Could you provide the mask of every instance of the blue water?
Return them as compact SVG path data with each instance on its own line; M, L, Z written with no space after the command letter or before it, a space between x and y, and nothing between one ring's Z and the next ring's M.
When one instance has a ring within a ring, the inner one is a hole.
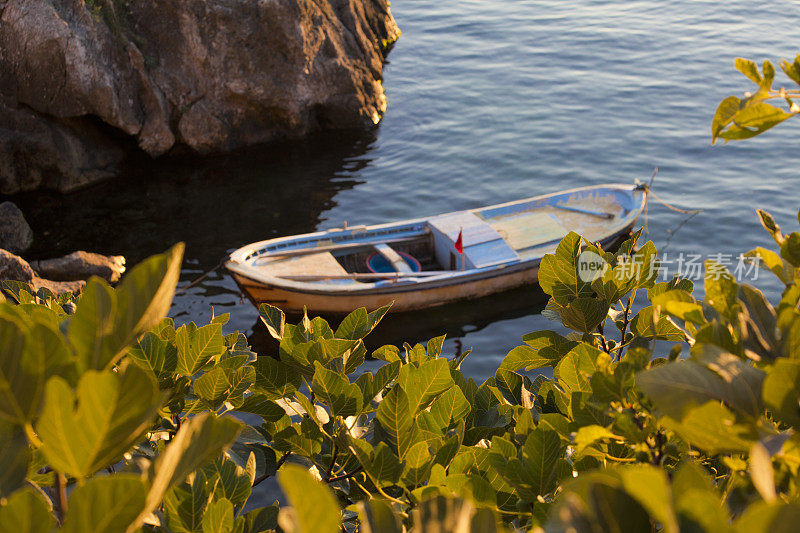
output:
M789 2L648 1L628 2L471 0L397 0L391 7L403 34L390 55L384 79L390 106L377 131L351 137L338 135L201 164L147 163L126 181L104 186L110 194L93 193L28 202L36 226L45 227L46 213L55 208L72 223L50 229L39 248L83 248L125 254L134 259L163 249L179 238L188 244L182 285L216 264L226 252L250 241L341 225L381 222L480 206L582 185L647 179L658 166L655 190L662 199L686 208L705 210L674 231L686 216L652 203L648 219L649 237L672 254L738 254L770 240L756 220L755 207L767 208L786 229L796 228L800 198L796 186L800 164L800 121L789 121L761 137L738 144L710 146L710 120L720 99L752 89L749 82L732 68L735 56L765 59L793 58L800 48L797 4ZM511 304L505 300L476 308L425 314L423 332L454 331L445 350L456 351L456 341L476 349L464 365L466 371L480 380L492 374L504 355L529 331L555 327L537 313L542 304L525 292ZM231 327L249 331L256 322L256 309L241 301L231 280L219 273L176 299L172 313L180 320L208 320L210 307L232 314ZM778 288L763 271L755 283L773 295Z

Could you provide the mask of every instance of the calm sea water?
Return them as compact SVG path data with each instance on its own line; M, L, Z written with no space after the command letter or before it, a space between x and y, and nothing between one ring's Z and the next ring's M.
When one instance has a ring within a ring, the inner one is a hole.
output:
M182 239L188 244L182 286L213 266L229 251L251 241L342 225L381 222L480 206L577 186L647 179L657 165L656 192L668 202L704 211L674 231L687 217L652 203L649 213L649 237L671 254L737 255L769 239L759 226L753 209L766 207L785 228L797 227L800 122L790 122L757 139L729 146L710 146L710 120L720 99L750 89L749 82L732 68L734 57L793 58L800 48L797 4L791 2L713 1L629 1L397 0L391 8L404 33L389 57L384 80L390 104L380 128L365 134L331 135L201 162L175 160L133 165L125 178L70 196L42 195L17 198L37 232L36 256L82 249L127 255L131 264ZM388 323L380 339L422 338L448 332L447 351L474 346L464 370L481 380L492 374L504 355L529 331L555 326L537 314L544 302L536 291L522 291L514 295L430 312ZM208 321L212 305L217 313L231 312L231 327L250 332L257 323L256 309L241 300L232 281L220 272L176 298L172 312L178 321ZM778 288L762 271L755 283L773 294Z

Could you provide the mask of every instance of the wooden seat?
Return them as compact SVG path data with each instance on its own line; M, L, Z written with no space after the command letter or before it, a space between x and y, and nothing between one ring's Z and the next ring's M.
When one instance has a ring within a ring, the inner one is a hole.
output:
M254 264L255 267L268 271L270 275L277 276L299 274L330 275L339 276L348 274L347 272L329 251L295 256L270 258L266 257Z
M409 273L413 272L413 271L400 254L399 254L387 244L383 243L379 243L374 245L375 250L389 262L396 272Z

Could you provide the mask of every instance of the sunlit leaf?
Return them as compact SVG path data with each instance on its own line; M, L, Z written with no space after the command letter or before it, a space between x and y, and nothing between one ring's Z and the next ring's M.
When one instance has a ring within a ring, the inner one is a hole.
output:
M132 525L145 506L146 484L139 476L128 474L118 474L111 476L93 478L73 491L69 498L69 508L62 531L70 533L83 533L87 531L114 533L133 529Z
M290 503L296 511L294 515L296 522L297 530L301 532L336 533L340 531L341 518L339 506L334 496L327 487L313 478L304 467L293 464L285 464L278 473L278 480Z
M41 493L36 491L31 486L13 493L7 500L4 506L0 507L0 531L19 533L36 533L53 531L56 523L47 503Z
M142 334L157 324L168 313L179 276L184 247L183 243L179 243L163 254L150 257L129 271L116 291L99 278L91 278L84 289L74 314L69 321L68 332L69 340L78 355L81 368L98 370L110 367L122 356L126 348Z
M160 404L160 396L155 382L144 371L130 364L124 373L88 371L82 376L75 393L63 378L53 377L47 383L42 413L36 425L36 430L43 443L42 452L54 468L75 477L81 478L89 476L101 468L112 464L138 440L149 425Z

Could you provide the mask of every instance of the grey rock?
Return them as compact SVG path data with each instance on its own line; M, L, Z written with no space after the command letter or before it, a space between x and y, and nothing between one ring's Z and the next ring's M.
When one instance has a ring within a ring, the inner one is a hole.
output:
M4 249L0 249L0 281L12 280L13 281L19 281L27 283L31 282L37 276L27 261L16 255Z
M133 139L140 149L156 157L179 145L201 154L221 153L280 138L303 136L316 129L361 128L377 123L387 104L381 82L383 63L388 47L400 34L385 0L138 0L132 3L115 0L6 0L0 6L0 128L0 192L8 193L45 186L66 191L114 174L124 154L103 128Z
M12 202L7 201L0 204L0 247L11 252L16 253L24 251L30 247L33 241L33 232L20 209Z
M84 280L92 276L98 276L112 283L118 282L125 269L125 258L121 256L106 256L99 254L82 251L77 251L60 258L37 261L32 261L31 266L39 276L56 281L71 281Z
M79 293L84 287L86 282L81 280L77 281L56 281L45 279L38 277L29 263L22 258L4 249L0 249L0 281L20 281L28 284L34 292L38 291L40 288L45 287L57 295L68 292Z

